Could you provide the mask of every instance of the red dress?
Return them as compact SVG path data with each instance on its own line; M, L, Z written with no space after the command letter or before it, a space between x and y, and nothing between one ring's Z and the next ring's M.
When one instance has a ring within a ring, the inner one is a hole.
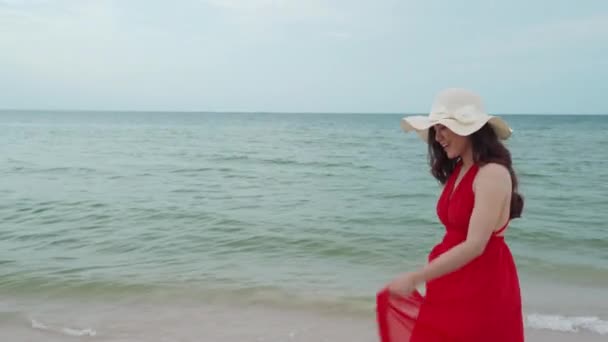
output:
M523 319L519 281L513 257L503 237L496 235L506 228L508 224L492 235L482 255L456 271L430 281L426 285L426 295L415 292L409 297L396 298L384 288L377 294L377 320L381 342L524 342ZM466 239L470 217L474 206L474 196L472 185L479 168L475 164L468 170L454 190L454 184L461 168L459 164L447 182L437 204L437 215L446 228L443 240L433 248L429 256L429 262Z

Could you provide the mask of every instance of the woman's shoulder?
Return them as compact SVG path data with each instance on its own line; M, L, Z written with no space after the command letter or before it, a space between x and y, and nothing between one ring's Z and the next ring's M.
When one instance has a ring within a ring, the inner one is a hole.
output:
M510 173L507 167L498 163L488 163L480 166L474 181L476 187L479 186L487 187L492 189L492 191L511 192L511 178Z
M491 177L503 177L510 178L510 174L508 168L505 166L501 164L493 162L491 162L479 166L479 170L478 174L483 175Z

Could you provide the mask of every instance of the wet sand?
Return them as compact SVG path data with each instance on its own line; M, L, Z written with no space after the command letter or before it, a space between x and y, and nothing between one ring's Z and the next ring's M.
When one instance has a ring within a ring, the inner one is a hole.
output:
M281 341L340 342L365 342L378 341L373 315L347 315L336 312L318 312L310 310L271 307L260 305L241 306L234 304L208 304L197 302L164 303L135 301L131 302L68 302L60 300L36 301L23 301L11 298L0 301L2 309L0 323L0 341L39 341L58 342L81 341L118 342L135 341L157 342L174 341L191 342L210 341L239 342L244 341L267 342ZM576 333L566 333L543 330L527 329L527 341L537 342L554 341L558 342L567 341L587 342L606 341L607 336L582 332Z

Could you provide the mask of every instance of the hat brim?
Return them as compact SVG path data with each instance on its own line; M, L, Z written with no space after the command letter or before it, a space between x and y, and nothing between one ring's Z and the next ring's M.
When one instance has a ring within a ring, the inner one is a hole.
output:
M511 136L512 130L508 124L501 117L488 115L483 119L470 124L464 124L454 119L446 118L436 120L432 120L427 116L413 116L402 118L400 126L406 132L415 131L422 140L426 142L428 141L428 132L429 128L437 124L440 124L445 126L455 133L461 136L468 136L474 133L483 127L486 123L490 124L496 133L499 139L506 140Z

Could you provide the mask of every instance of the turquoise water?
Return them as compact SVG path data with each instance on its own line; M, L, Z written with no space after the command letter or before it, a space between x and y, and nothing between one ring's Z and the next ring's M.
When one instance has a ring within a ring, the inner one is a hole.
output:
M398 127L401 115L247 114L177 113L13 112L0 112L0 294L125 295L150 291L227 294L280 293L286 298L311 294L319 298L368 300L394 274L419 265L443 233L435 214L435 201L441 189L428 173L425 145L414 135L403 134ZM608 289L608 192L607 177L608 116L506 116L515 130L510 146L526 202L524 217L513 222L507 236L525 282Z

